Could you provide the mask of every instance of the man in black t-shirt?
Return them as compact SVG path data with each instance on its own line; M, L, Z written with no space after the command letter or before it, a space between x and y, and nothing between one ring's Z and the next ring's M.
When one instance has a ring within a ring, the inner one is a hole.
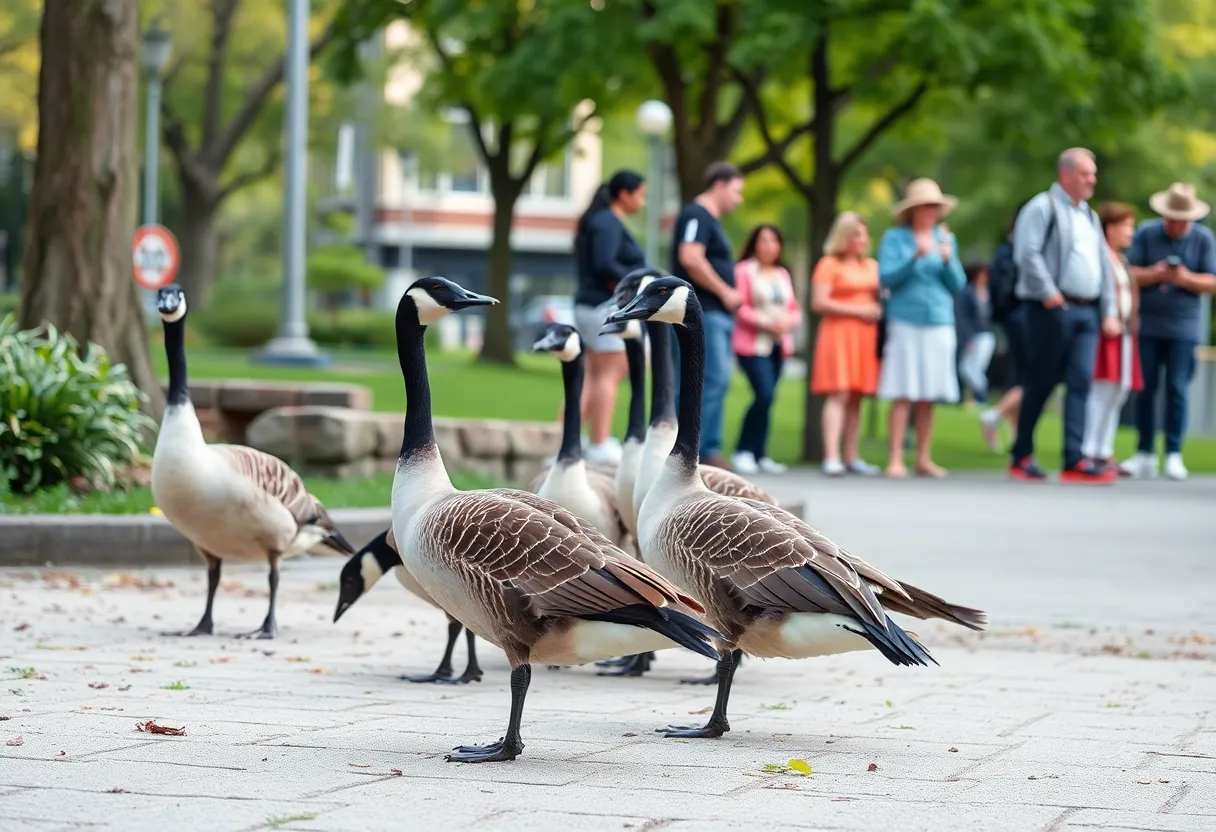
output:
M722 454L723 412L733 364L731 341L734 324L733 314L742 301L734 287L734 260L730 243L719 220L742 202L743 177L741 171L731 163L719 162L709 166L705 176L705 189L694 201L683 208L677 218L674 230L672 273L692 284L703 308L706 352L700 457L703 463L730 469ZM677 370L677 402L679 393L679 379Z

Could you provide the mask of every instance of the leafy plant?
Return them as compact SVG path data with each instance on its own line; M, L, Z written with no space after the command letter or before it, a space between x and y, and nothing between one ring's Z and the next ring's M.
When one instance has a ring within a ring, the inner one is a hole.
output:
M203 336L211 343L221 346L248 348L260 347L277 335L280 317L280 290L278 280L229 278L218 282L214 288L210 305L203 311L191 314L190 318Z
M124 364L112 364L105 352L92 343L82 354L75 338L48 325L38 330L19 331L13 315L0 319L0 481L6 490L27 494L81 476L100 488L114 487L123 469L143 452L143 433L156 425L139 407L144 396L130 379Z
M354 246L336 244L316 247L309 255L306 262L306 274L308 287L328 297L328 306L333 313L338 310L341 294L350 291L377 289L384 281L384 271L379 267L367 262L365 252Z

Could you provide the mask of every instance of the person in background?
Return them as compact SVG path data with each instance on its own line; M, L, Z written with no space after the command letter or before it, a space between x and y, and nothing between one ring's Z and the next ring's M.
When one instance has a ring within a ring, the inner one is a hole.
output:
M1165 475L1172 480L1184 480L1188 473L1181 454L1186 425L1188 388L1196 367L1196 349L1201 341L1201 296L1216 292L1216 240L1210 230L1195 223L1209 214L1209 205L1197 198L1194 186L1176 182L1165 191L1152 195L1149 206L1162 218L1146 223L1136 232L1128 254L1129 272L1140 288L1140 317L1139 348L1144 370L1144 390L1137 403L1138 452L1121 466L1131 477L1154 478L1159 470L1155 448L1156 420L1155 400L1161 366L1165 367L1166 402L1165 423Z
M811 309L821 316L814 349L811 388L812 393L824 396L822 423L824 450L823 473L839 477L847 472L867 476L875 475L880 470L859 456L861 398L874 395L878 382L878 322L882 315L878 262L870 256L870 238L866 221L857 212L847 211L836 216L824 246L824 256L817 264L811 280Z
M1093 380L1088 398L1082 454L1109 471L1121 473L1114 461L1114 446L1121 412L1130 390L1142 390L1143 382L1136 340L1139 292L1135 282L1129 277L1123 252L1131 243L1135 230L1135 209L1123 203L1108 202L1101 205L1098 212L1106 243L1106 254L1114 271L1117 308L1124 332L1117 336L1103 334L1099 342Z
M986 443L995 454L1001 451L997 431L1002 420L1007 422L1016 437L1016 429L1029 360L1029 344L1026 326L1026 306L1016 297L1017 269L1014 259L1013 232L1017 217L1025 203L1023 202L1010 220L1005 239L995 251L989 273L989 293L992 303L993 320L999 323L1004 333L1008 351L1010 385L996 405L985 410L980 417L980 424Z
M1122 333L1114 291L1114 275L1098 218L1086 201L1092 196L1097 179L1097 165L1092 151L1072 147L1057 158L1057 180L1050 189L1033 197L1022 209L1015 225L1014 244L1018 276L1017 295L1027 306L1027 328L1032 352L1009 471L1013 480L1043 482L1047 476L1034 460L1034 430L1048 399L1061 380L1065 385L1063 432L1063 468L1059 481L1066 483L1111 483L1116 475L1085 457L1082 451L1087 404L1100 332L1113 337Z
M965 278L954 236L939 222L957 206L957 199L943 194L935 181L923 177L910 183L904 199L891 208L896 224L882 235L878 257L881 284L891 291L886 305L887 331L877 396L892 401L889 426L890 455L886 475L897 479L908 476L903 453L910 410L915 414L916 474L940 479L948 473L931 458L934 403L958 400L957 343L954 322L954 295L963 289Z
M988 389L987 371L995 348L995 336L992 329L992 305L988 286L989 282L988 265L982 262L971 262L964 267L967 285L955 298L956 334L960 350L958 366L961 379L970 390L976 403L986 404Z
M574 249L576 258L575 322L586 357L586 379L581 406L584 422L588 424L589 440L585 458L590 462L620 462L620 444L611 434L617 391L627 372L623 340L616 335L599 335L616 285L624 275L645 264L644 252L624 224L624 217L637 213L645 204L646 184L642 175L630 170L620 170L598 188L590 204L577 223Z
M731 461L735 470L741 473L783 473L787 467L769 458L767 451L771 412L785 357L793 354L794 346L793 333L801 323L801 312L789 272L782 260L784 241L779 229L771 224L756 226L749 235L734 270L735 286L742 302L737 310L732 345L736 359L753 389L753 400L744 416L736 449Z
M731 245L719 220L742 203L743 179L740 169L726 162L718 162L709 166L705 175L703 192L681 210L675 222L672 261L672 274L692 284L703 309L705 345L705 372L702 409L701 462L730 470L730 465L722 456L724 403L729 387L733 363L731 347L735 311L743 301L734 284L735 265ZM678 353L678 346L672 338L674 352Z

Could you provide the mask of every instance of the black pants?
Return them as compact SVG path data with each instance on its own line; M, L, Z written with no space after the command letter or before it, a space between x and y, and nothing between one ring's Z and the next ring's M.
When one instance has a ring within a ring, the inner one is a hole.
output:
M1065 383L1063 461L1065 470L1081 462L1087 399L1093 374L1100 331L1099 313L1095 305L1072 304L1050 310L1037 303L1026 303L1025 307L1026 327L1029 343L1029 366L1024 376L1023 399L1018 420L1017 437L1012 453L1014 462L1034 455L1034 430L1049 397L1059 383Z
M754 398L744 417L736 450L751 452L758 460L768 455L766 451L770 425L770 415L781 373L783 358L780 345L776 345L771 356L736 356L737 362L745 374L754 392Z

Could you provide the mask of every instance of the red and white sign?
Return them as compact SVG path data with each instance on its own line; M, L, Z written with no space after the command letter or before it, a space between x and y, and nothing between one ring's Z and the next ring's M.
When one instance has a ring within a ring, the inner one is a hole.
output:
M173 234L166 228L157 224L139 226L134 236L133 245L133 269L136 282L143 289L156 290L172 283L178 271L180 260L178 244Z

